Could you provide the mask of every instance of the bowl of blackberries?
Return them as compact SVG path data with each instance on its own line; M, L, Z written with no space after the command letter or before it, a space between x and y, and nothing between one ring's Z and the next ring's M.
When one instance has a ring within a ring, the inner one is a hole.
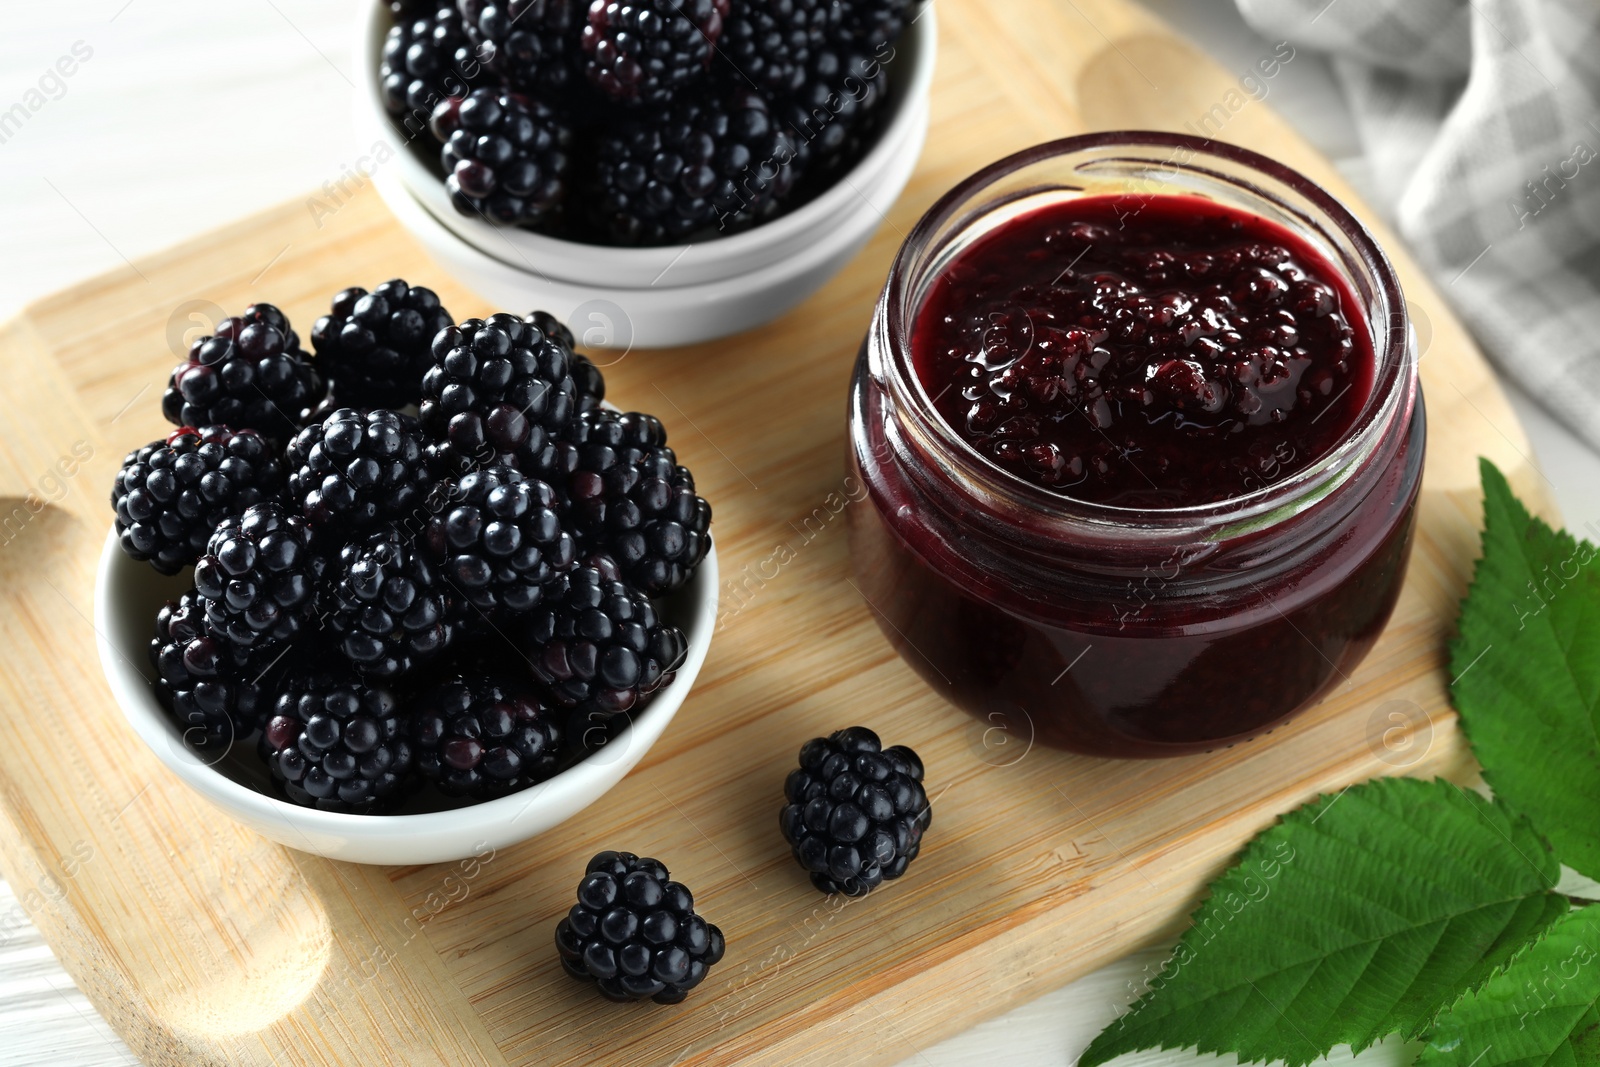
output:
M602 301L623 325L595 334L592 343L650 347L703 340L750 328L780 315L815 291L868 241L911 176L926 131L936 32L932 10L909 0L460 0L393 0L375 5L360 44L366 63L357 109L372 178L396 215L449 269L490 301L533 300L585 334L584 310Z
M311 330L309 352L282 310L260 302L223 321L174 368L160 405L172 431L127 453L110 493L115 518L100 563L96 599L101 658L114 694L135 731L174 773L236 819L285 844L339 860L419 864L479 854L540 833L592 803L635 765L677 712L704 660L715 620L717 580L708 506L656 417L607 403L603 375L546 312L454 320L430 289L397 281L339 292Z

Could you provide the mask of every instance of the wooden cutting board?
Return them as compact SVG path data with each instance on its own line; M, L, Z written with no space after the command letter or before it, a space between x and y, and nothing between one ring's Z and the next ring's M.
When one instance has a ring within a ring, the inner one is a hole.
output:
M1116 0L939 0L940 50L930 137L916 177L869 248L818 295L767 331L691 349L632 353L607 371L616 401L661 413L714 508L724 577L754 595L723 622L696 690L659 744L620 786L569 825L475 863L392 869L338 865L269 843L216 814L168 774L125 727L100 676L91 628L92 568L110 518L107 490L122 453L164 433L157 402L178 336L215 306L235 311L254 298L280 304L304 331L338 288L400 276L436 287L458 316L493 311L450 282L364 189L319 221L300 200L39 302L0 331L7 414L0 440L0 866L74 978L132 1047L151 1064L767 1064L891 1062L1143 945L1174 935L1205 883L1250 835L1305 798L1381 773L1472 775L1445 699L1444 643L1476 549L1478 454L1490 455L1537 506L1545 502L1520 429L1479 355L1439 297L1390 238L1422 335L1431 436L1416 547L1399 609L1379 646L1344 688L1267 739L1206 756L1145 764L1076 758L994 736L932 695L893 654L850 582L843 521L831 517L843 482L845 382L891 255L922 210L975 167L1034 142L1102 127L1180 127L1209 118L1214 134L1284 159L1350 201L1347 186L1247 88L1136 7ZM849 904L816 895L789 857L775 825L783 778L804 739L859 721L924 754L937 816L922 855L904 880ZM589 855L609 846L661 857L729 936L728 957L682 1007L615 1007L561 974L551 938ZM786 544L793 561L748 579Z

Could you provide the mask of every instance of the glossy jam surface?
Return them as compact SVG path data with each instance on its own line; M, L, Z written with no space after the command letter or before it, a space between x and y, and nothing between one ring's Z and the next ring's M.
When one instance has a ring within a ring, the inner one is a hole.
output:
M913 367L939 414L981 454L1018 476L1074 499L1130 508L1169 508L1209 503L1249 493L1305 467L1343 441L1371 392L1375 359L1360 306L1345 279L1305 240L1274 222L1200 197L1184 195L1092 196L1053 204L1005 221L957 253L929 286L911 329Z

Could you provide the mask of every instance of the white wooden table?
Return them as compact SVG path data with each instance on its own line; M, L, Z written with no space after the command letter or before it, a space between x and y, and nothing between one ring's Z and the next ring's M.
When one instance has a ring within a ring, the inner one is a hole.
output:
M95 273L129 268L129 261L337 178L357 153L349 116L355 71L351 50L361 0L77 0L66 3L17 3L5 4L0 66L0 320L28 301ZM76 1067L125 1067L136 1062L62 970L7 887L0 883L0 1065L72 1064ZM1068 1064L1127 999L1131 982L1160 963L1160 953L1145 953L1120 962L926 1051L907 1050L907 1064L938 1067L991 1062L997 1054L1016 1067ZM1274 81L1270 101L1361 186L1364 167L1358 143L1325 62L1304 53ZM1600 529L1600 459L1513 391L1542 467L1572 527ZM1228 0L1145 0L1231 68L1245 69L1268 47L1241 23ZM1358 1058L1362 1067L1407 1063L1403 1047L1390 1043ZM1133 1059L1147 1063L1190 1063L1194 1056L1158 1054ZM18 102L27 110L27 119L3 117Z

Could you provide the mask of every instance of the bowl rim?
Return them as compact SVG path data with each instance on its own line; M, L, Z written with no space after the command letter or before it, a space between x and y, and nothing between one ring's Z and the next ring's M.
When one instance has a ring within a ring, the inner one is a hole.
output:
M514 825L535 810L535 801L553 808L575 803L578 809L587 806L627 775L662 734L688 696L706 659L716 626L720 585L715 540L691 580L697 602L693 617L684 621L689 653L673 682L607 744L624 746L621 759L597 763L585 758L546 780L505 796L440 811L397 815L375 815L332 812L300 805L254 790L192 754L150 688L150 680L109 636L108 620L119 607L112 599L113 578L120 567L146 567L123 553L113 524L107 535L96 569L94 600L96 641L101 666L114 700L130 726L161 763L188 786L227 812L242 811L258 822L278 822L296 831L367 841L421 837L491 825ZM599 784L603 786L593 797L585 796ZM615 778L607 785L603 779L615 770ZM304 850L324 853L308 842Z
M804 246L814 233L825 231L875 173L889 166L892 155L904 149L904 131L918 121L919 103L926 107L937 58L937 3L927 0L907 24L901 42L911 48L913 61L903 92L890 102L892 113L869 150L829 187L796 209L740 233L681 244L634 247L592 244L553 237L517 227L496 227L480 219L461 216L457 225L439 223L469 246L490 256L485 244L492 239L508 240L552 270L539 267L530 272L580 284L605 284L582 281L562 270L581 261L580 273L667 271L698 248L701 270L712 270L716 264L742 274L748 256L793 242ZM400 183L434 216L426 196L415 194L411 177L424 173L421 162L412 155L411 141L384 108L377 72L390 19L386 5L372 1L361 24L356 53L360 61L357 106L368 121L365 128L397 136L399 143L393 147L401 173ZM435 174L425 173L431 185L441 185ZM479 235L479 240L468 238L460 229ZM682 283L685 288L706 282ZM654 284L623 287L651 288Z

